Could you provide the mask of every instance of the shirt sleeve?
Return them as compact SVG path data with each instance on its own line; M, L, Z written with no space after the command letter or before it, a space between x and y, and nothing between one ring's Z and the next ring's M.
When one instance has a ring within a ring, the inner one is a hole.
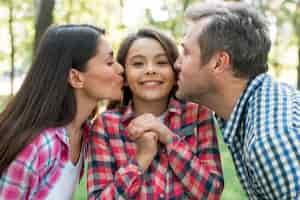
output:
M103 126L103 118L99 117L94 123L94 127L90 134L88 148L88 175L87 179L88 193L88 200L97 199L134 199L134 198L140 190L142 182L142 171L135 160L128 160L127 164L117 169L116 168L115 159L112 153L113 150L108 141L108 133L105 133ZM107 123L111 123L108 120Z
M256 139L249 151L249 170L253 178L253 185L256 186L256 193L262 195L266 199L282 199L280 200L297 199L300 197L300 153L300 141L299 126L288 129L284 132L280 132L269 134L264 134L264 136Z
M37 188L39 180L38 172L36 171L37 157L37 150L35 146L29 143L24 149L17 157L9 166L6 170L1 176L0 181L0 199L33 199Z
M185 187L191 197L195 199L210 199L212 200L219 199L223 190L224 184L217 140L216 129L214 125L211 113L206 109L199 110L197 125L189 131L193 132L189 137L179 137L174 134L172 142L167 145L168 156L171 167L178 178ZM196 151L193 151L190 143L191 142L196 144Z

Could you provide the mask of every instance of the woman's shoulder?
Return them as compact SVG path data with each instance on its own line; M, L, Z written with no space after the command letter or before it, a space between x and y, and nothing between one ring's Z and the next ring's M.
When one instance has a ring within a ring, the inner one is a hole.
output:
M40 152L40 150L52 148L55 149L61 146L62 143L67 143L67 134L65 128L61 127L57 127L59 128L48 128L41 131L40 132L37 137L33 140L32 145L34 145Z
M28 166L32 168L32 170L37 171L39 171L46 168L50 164L53 159L57 158L58 153L59 153L61 148L61 144L59 140L56 136L56 131L59 131L56 129L47 129L40 131L40 132L30 143L26 145L16 158L16 162L19 163L23 163Z
M36 150L36 152L38 156L38 164L41 166L47 167L53 160L58 159L60 158L64 148L67 148L67 134L64 128L60 127L58 128L48 128L41 131L38 136L33 142L32 144Z

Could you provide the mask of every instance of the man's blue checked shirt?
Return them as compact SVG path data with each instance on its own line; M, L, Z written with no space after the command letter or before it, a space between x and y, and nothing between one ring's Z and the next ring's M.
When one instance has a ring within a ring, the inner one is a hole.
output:
M228 121L221 119L219 120L224 139L231 152L239 178L249 198L254 200L273 199L283 200L288 199L300 199L300 92L288 86L274 81L268 74L261 74L249 83L246 89L239 99L232 112Z

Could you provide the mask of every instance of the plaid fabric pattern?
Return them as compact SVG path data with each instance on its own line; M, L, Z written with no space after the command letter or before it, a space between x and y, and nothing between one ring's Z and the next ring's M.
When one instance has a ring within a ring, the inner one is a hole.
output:
M43 131L28 145L22 150L15 160L11 163L6 171L2 175L0 179L0 199L11 200L21 200L46 199L48 193L60 176L62 170L69 158L69 147L68 136L65 128L51 128Z
M171 98L168 110L164 118L164 122L174 133L174 141L166 146L160 144L158 152L147 171L143 174L135 159L136 155L136 147L134 142L130 141L127 137L126 127L132 118L134 114L130 105L123 111L108 111L99 116L94 123L92 131L89 139L88 156L88 178L87 183L88 187L89 199L139 199L143 200L152 199L219 199L223 188L223 181L221 165L217 141L216 133L211 112L206 108L190 103L185 104Z
M300 99L300 93L296 90L284 84L276 83L268 74L262 74L250 82L247 88L240 98L227 122L221 119L220 121L225 143L227 144L230 150L241 182L249 198L254 200L273 199L278 199L282 200L289 199L300 199Z

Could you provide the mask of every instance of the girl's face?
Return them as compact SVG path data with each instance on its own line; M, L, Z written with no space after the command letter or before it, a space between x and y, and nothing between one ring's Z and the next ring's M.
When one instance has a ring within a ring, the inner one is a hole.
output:
M172 66L168 61L166 53L158 41L150 38L141 38L134 41L129 49L126 59L125 66L125 74L127 82L126 83L129 87L132 93L133 97L133 101L139 100L142 101L156 101L160 100L164 101L169 98L170 93L175 83L175 74L172 68Z
M88 61L85 72L83 72L84 82L83 89L86 95L90 97L94 98L98 100L104 99L115 100L120 100L122 96L123 78L122 76L123 70L122 66L116 62L114 58L112 49L110 45L105 38L101 37L99 41L96 55Z

